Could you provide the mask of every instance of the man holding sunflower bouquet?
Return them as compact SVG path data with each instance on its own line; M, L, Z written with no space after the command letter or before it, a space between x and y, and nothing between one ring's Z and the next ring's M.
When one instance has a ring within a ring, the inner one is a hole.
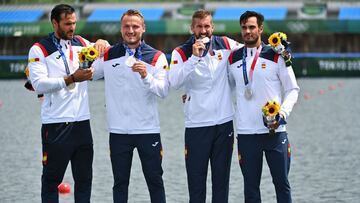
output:
M261 41L261 35L263 31L263 24L264 18L262 14L252 11L247 11L240 16L241 33L245 46L233 52L229 57L229 72L230 84L235 85L236 97L236 124L238 136L238 156L240 165L244 179L244 184L245 202L255 203L261 202L260 185L264 152L273 180L276 192L277 202L286 203L291 202L291 191L288 179L288 174L290 167L290 146L285 126L285 122L298 98L299 88L291 64L286 63L288 54L283 55L285 47L277 47L272 44L275 40L270 42L270 47Z
M41 129L43 158L42 159L43 169L41 181L41 194L42 202L50 203L55 202L59 202L58 191L58 186L61 182L64 176L68 163L71 161L72 172L75 184L75 202L90 202L92 181L93 143L92 135L90 125L90 115L88 98L87 81L93 77L93 69L89 68L79 68L79 59L77 53L84 47L94 45L82 37L75 35L76 23L76 18L75 9L69 5L63 4L59 4L54 7L51 12L51 21L54 31L31 47L29 54L28 64L29 70L29 89L35 90L37 94L44 94L41 112L42 127ZM94 46L102 53L109 44L104 40L98 40ZM91 48L94 58L97 51L95 48Z

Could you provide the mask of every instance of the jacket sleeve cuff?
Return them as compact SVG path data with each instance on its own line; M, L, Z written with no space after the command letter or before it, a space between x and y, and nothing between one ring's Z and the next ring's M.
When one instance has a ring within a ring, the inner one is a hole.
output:
M142 79L144 84L146 85L150 85L151 81L153 77L150 73L149 73L148 72L146 77Z
M61 88L65 88L66 86L65 78L61 78L63 79L59 79L58 83L60 84Z
M288 116L286 112L282 110L280 110L279 114L282 116L285 121L286 121Z

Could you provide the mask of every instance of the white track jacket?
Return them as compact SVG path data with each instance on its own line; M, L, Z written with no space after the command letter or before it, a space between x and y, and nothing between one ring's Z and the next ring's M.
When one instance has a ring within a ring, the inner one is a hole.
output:
M185 123L185 127L200 127L218 125L233 120L234 111L232 103L230 87L229 88L227 69L226 71L227 61L231 51L237 49L242 46L233 40L226 37L212 36L203 57L199 57L192 55L192 46L195 40L193 35L189 40L182 45L173 50L171 60L169 75L170 85L176 89L183 88L187 96L184 103Z
M94 80L104 78L105 82L105 91L108 128L111 133L122 134L139 134L160 133L160 127L157 101L158 97L163 98L168 94L167 68L168 64L165 56L162 52L157 50L142 42L139 50L132 50L138 58L141 54L141 61L147 66L147 76L143 80L138 72L133 72L131 68L126 65L125 62L129 55L123 44L119 43L111 47L105 52L104 57L96 60L93 65L95 69Z
M285 120L289 116L298 97L299 89L292 67L286 67L285 64L284 59L273 51L270 46L268 46L262 43L262 49L255 65L251 85L251 89L253 93L251 99L246 99L244 95L245 90L245 86L243 74L242 60L244 47L235 51L230 55L229 60L230 84L235 85L236 101L236 129L238 134L257 134L268 133L269 129L264 126L262 116L262 107L270 100L274 100L281 104L280 113L285 116ZM246 48L247 55L246 60L246 72L249 78L249 72L251 68L251 65L256 54L257 48ZM286 131L285 125L280 125L276 132Z
M80 121L90 119L90 114L89 110L87 86L87 81L75 83L75 88L71 90L67 88L63 77L67 75L64 62L57 48L53 42L52 38L53 32L49 36L34 44L30 49L28 57L29 61L28 65L30 74L29 77L34 88L37 94L44 94L44 101L42 102L41 115L42 123L45 124L50 123L69 122ZM57 39L61 46L69 68L70 74L74 72L79 67L78 52L82 47L91 45L88 41L76 35L72 40Z

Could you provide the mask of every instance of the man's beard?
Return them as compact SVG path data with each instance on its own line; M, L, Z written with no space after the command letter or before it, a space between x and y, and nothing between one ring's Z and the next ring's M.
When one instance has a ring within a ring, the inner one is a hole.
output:
M70 40L73 38L73 33L69 38L68 36L64 31L60 30L59 30L58 34L61 39Z
M257 37L251 40L245 40L245 37L244 40L245 45L250 46L248 45L252 46L256 45L257 41L258 43L259 36L257 36Z

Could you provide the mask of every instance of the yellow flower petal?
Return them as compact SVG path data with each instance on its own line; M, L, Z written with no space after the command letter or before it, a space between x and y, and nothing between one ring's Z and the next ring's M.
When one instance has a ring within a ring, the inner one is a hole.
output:
M86 56L81 52L78 54L79 60L80 63L84 63L84 62L86 58Z
M269 44L274 47L275 47L281 43L281 40L279 35L277 34L279 33L273 33L268 39Z
M279 36L281 39L282 40L287 41L287 35L286 34L282 32L278 32Z
M29 69L27 65L24 71L27 78L29 77Z
M275 116L279 113L280 109L280 104L275 101L269 100L271 101L267 101L265 105L262 107L262 111L265 116Z
M88 47L88 51L86 55L86 59L89 61L94 61L98 56L99 55L97 50L93 47Z
M82 52L85 56L87 54L88 50L88 49L89 48L85 47L81 49L81 54Z

